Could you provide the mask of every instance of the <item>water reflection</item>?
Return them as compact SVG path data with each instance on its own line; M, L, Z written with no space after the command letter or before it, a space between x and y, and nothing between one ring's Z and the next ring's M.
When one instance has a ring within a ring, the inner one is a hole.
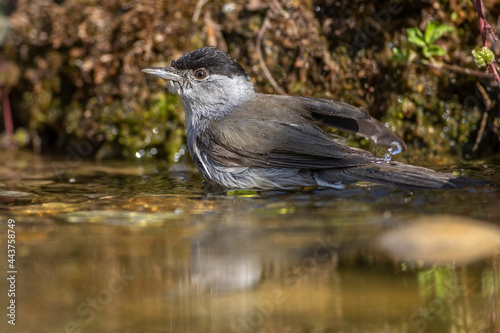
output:
M463 265L489 256L500 249L500 227L480 221L455 215L429 215L409 221L395 229L384 233L377 241L377 245L395 260L403 260L425 265L444 264Z
M35 171L30 161L1 166L6 172L0 187L0 204L2 219L16 219L18 279L18 320L16 329L23 332L280 332L417 332L470 332L498 330L499 274L500 260L493 248L458 266L457 261L436 265L431 260L424 265L389 255L376 247L378 240L423 215L432 217L436 213L473 218L496 228L500 217L498 188L411 192L369 185L336 190L311 189L293 192L258 192L253 194L206 192L195 172L170 173L167 168L130 165L94 165L90 162L67 171L62 180L49 173L51 161L38 159ZM435 229L423 229L410 231L424 237L436 234ZM5 320L0 322L1 331L13 330ZM7 280L0 281L0 290L7 290ZM6 235L6 224L0 224L0 235ZM6 248L6 237L0 237L0 247ZM485 244L474 245L485 250Z
M258 284L261 278L262 272L262 262L253 249L256 244L251 239L258 239L259 235L258 231L231 229L222 229L217 228L213 231L205 232L193 236L191 240L191 254L188 289L216 291L225 290L229 290L248 289Z

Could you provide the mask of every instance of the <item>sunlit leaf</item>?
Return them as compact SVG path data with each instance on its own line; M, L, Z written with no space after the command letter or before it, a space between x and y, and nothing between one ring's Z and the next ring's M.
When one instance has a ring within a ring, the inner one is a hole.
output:
M438 25L438 23L436 22L429 22L426 29L425 34L424 40L427 45L430 45L440 38L447 32L453 31L455 29L451 26L449 26L444 24Z
M227 196L248 197L255 197L259 196L258 192L254 190L240 189L236 190L231 190L227 192Z
M483 47L479 50L476 49L472 51L472 52L476 65L480 68L490 64L494 61L494 55L492 51L488 48L487 47Z
M441 46L435 45L430 45L428 48L430 56L434 56L438 55L439 56L446 55L446 54L445 50L440 47Z
M424 39L424 37L422 33L419 29L415 28L409 28L407 29L408 41L411 43L417 46L422 48L426 46Z

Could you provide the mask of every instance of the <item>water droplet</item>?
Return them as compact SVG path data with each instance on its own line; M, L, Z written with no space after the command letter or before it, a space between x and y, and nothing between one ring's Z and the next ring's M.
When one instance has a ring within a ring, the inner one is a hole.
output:
M226 3L222 8L222 12L225 14L231 14L235 12L237 7L238 6L234 3Z
M135 156L138 158L140 158L146 154L144 153L146 153L144 149L143 149L139 150L139 151L135 153Z
M175 153L174 158L174 162L179 162L182 156L186 153L186 149L184 145L179 151Z
M383 157L383 160L386 162L390 162L392 158L391 154L390 153L386 153Z
M390 155L395 155L401 153L403 149L400 143L394 141L394 142L391 143L388 148L388 153L392 154Z

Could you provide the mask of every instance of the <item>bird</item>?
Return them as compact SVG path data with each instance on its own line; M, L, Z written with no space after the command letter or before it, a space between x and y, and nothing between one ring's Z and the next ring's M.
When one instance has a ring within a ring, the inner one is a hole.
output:
M214 47L205 46L190 52L172 62L170 66L144 68L142 72L161 78L166 81L167 92L178 95L185 112L188 150L198 170L206 181L230 189L298 189L312 186L338 189L361 181L414 190L421 189L439 189L478 186L481 182L447 173L439 172L426 168L395 161L390 158L377 156L365 150L348 146L341 138L328 134L323 127L328 126L369 139L377 145L388 147L398 152L407 149L404 141L369 114L366 110L341 102L311 97L265 94L256 92L250 77L243 67L226 53Z

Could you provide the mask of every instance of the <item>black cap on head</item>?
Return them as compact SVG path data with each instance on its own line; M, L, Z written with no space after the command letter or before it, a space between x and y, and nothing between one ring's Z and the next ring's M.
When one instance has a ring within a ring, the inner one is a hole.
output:
M210 73L221 74L230 77L237 76L239 75L248 77L248 75L241 65L240 65L224 52L212 47L202 47L191 52L183 56L176 61L172 61L171 66L179 70L184 70L188 69L195 70L201 68L207 69Z

